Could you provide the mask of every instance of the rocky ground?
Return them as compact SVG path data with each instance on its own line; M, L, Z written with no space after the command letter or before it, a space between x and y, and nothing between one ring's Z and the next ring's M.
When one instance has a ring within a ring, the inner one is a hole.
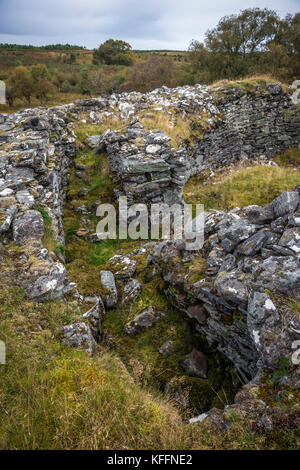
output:
M117 352L133 376L147 385L155 386L184 413L188 412L191 425L225 432L236 419L245 424L250 433L272 433L291 430L295 444L300 423L299 393L300 375L296 345L300 338L300 186L296 184L284 191L278 189L276 198L261 206L251 204L226 211L205 208L205 243L200 251L186 251L186 240L138 242L99 242L95 236L96 208L101 202L114 202L119 195L127 196L129 202L183 202L182 189L192 175L210 172L217 174L236 165L276 165L273 158L284 150L299 147L299 112L297 93L273 83L266 83L249 89L244 86L212 88L199 85L174 89L162 88L146 94L134 93L84 100L50 109L38 108L0 116L0 274L3 285L17 285L23 288L28 299L37 302L62 300L77 310L76 321L62 325L56 335L65 345L85 350L90 357L99 354L99 344ZM297 179L297 167L289 170Z

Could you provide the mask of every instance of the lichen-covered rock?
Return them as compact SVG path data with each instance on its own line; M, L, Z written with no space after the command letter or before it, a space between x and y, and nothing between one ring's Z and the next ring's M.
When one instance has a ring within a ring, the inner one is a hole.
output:
M27 190L21 190L16 193L16 197L17 201L21 204L27 205L29 207L27 208L32 208L34 206L35 200L34 196Z
M115 282L114 276L112 272L107 270L104 270L100 271L100 280L102 285L106 290L107 292L104 298L107 308L112 308L116 307L118 300L118 294Z
M248 220L252 223L257 224L264 224L272 222L274 218L274 214L273 207L269 204L262 208L261 206L255 205L250 205L243 208L243 213Z
M96 341L99 341L101 333L102 327L102 320L105 313L105 308L102 300L101 297L98 297L95 305L83 315L83 318L87 319L89 322L90 328L93 336Z
M300 330L295 324L295 317L291 309L286 311L273 300L273 295L279 295L285 298L299 300L300 284L299 229L296 225L298 206L298 190L290 193L284 193L264 209L257 206L249 206L231 211L227 214L211 211L206 213L207 238L202 249L197 252L186 252L182 239L171 242L166 241L158 243L153 252L152 261L161 271L165 281L176 289L168 288L166 292L176 306L193 320L197 331L204 336L210 345L216 345L217 349L233 362L240 379L245 383L254 378L262 368L277 370L282 357L289 357L293 354L292 343L298 339ZM293 366L290 383L298 383ZM206 268L200 272L203 259L206 259Z
M101 137L101 136L94 135L89 137L85 140L85 144L92 149L94 149L98 148L100 143Z
M225 251L232 252L237 245L244 240L249 238L253 234L255 233L256 229L255 225L251 223L246 219L239 219L227 228L220 228L218 231L218 236L221 241L221 244Z
M274 200L272 204L274 212L276 217L280 217L293 212L295 211L298 205L300 200L299 194L296 190L291 192L285 192L283 193Z
M13 236L14 242L20 245L24 245L28 240L32 239L41 240L44 234L44 222L42 216L38 211L33 210L29 210L24 212L16 217L13 223Z
M247 286L249 278L249 275L237 270L235 270L225 273L219 273L216 282L216 287L219 294L226 302L231 303L235 305L240 305L244 307L247 305L249 291Z
M14 217L17 212L17 207L14 205L12 205L5 209L1 209L0 207L0 235L3 234L9 230L12 223Z
M34 283L29 283L26 290L29 298L39 302L61 298L67 292L74 287L68 280L66 274L66 270L64 265L60 263L53 263L50 267L48 273L39 277L38 277Z
M279 293L288 296L300 299L300 261L291 256L272 256L262 261L254 270L255 283L256 285Z
M235 252L237 254L242 254L248 256L252 256L259 252L264 245L264 244L268 239L268 234L266 230L261 230L245 240L245 241L238 245Z
M128 256L124 255L115 255L108 261L107 266L113 271L115 279L120 280L127 280L131 278L134 274L136 270L136 261Z
M278 243L278 245L286 247L293 251L297 256L300 252L300 227L296 227L294 228L290 228L286 230L285 231L280 239Z
M87 352L90 357L95 353L97 345L90 328L89 325L83 322L79 322L81 323L76 323L64 326L60 329L63 335L63 342L68 346L75 348L81 349Z
M127 304L131 302L136 300L140 295L142 290L142 286L138 280L136 279L132 279L126 284L124 288L123 295L122 304Z
M163 344L159 349L159 353L164 356L166 357L170 355L172 353L173 349L174 342L172 340L168 340L163 343Z

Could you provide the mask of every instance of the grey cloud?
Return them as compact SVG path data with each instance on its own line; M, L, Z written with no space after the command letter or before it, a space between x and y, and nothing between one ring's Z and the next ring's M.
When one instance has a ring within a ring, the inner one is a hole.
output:
M0 42L28 43L39 45L59 42L64 43L75 43L92 48L110 37L122 39L129 41L133 47L147 49L156 48L185 49L192 38L203 40L206 29L214 27L219 19L226 14L237 13L240 9L248 7L267 7L277 10L282 17L288 12L295 13L299 8L299 0L288 0L284 2L277 0L265 0L263 6L259 0L250 0L243 6L239 0L186 0L182 2L175 0L46 0L0 0Z

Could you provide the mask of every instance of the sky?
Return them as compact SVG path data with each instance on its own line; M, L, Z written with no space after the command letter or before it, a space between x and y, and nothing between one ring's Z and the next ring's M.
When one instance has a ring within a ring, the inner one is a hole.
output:
M85 46L90 49L97 47L108 38L121 39L130 43L134 49L159 49L186 50L192 39L203 40L206 30L214 27L222 16L238 13L242 9L251 7L270 8L276 10L280 16L284 16L288 13L295 13L300 11L300 0L249 0L245 1L239 0L0 0L0 43L8 43L42 45L60 43L75 44Z

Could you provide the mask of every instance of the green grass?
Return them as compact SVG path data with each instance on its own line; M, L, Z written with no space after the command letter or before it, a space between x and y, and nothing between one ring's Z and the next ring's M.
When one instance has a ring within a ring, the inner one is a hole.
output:
M157 395L151 394L134 381L116 354L103 350L94 358L89 358L86 353L67 348L55 340L56 329L61 325L74 320L73 308L63 303L34 304L25 300L23 293L15 289L1 289L1 315L0 338L6 342L7 354L7 366L0 366L0 448L5 449L111 449L174 448L181 449L193 447L193 436L174 408ZM42 323L42 331L37 327Z
M173 404L154 391L142 385L139 376L140 367L139 358L132 353L134 375L130 374L117 354L101 346L95 357L90 358L86 353L68 348L57 340L57 331L60 326L80 319L80 315L72 303L60 302L37 304L27 301L22 290L10 287L3 282L0 294L0 339L5 341L7 350L7 366L0 365L0 449L40 449L88 450L169 449L278 449L297 448L299 441L297 431L283 427L274 433L264 434L258 432L254 434L248 431L249 421L245 422L239 415L231 416L228 431L217 430L209 425L188 425ZM273 382L261 392L266 394L266 401L274 400L279 388ZM286 407L296 406L299 397L294 394L293 403L285 402ZM276 406L285 404L277 401Z
M225 174L205 185L203 183L203 177L200 175L192 177L187 183L184 188L184 198L187 203L199 203L204 204L205 210L211 209L228 210L237 207L241 207L252 204L261 205L263 206L270 202L284 191L290 191L300 182L300 170L292 170L289 168L258 165L252 167L239 169L230 174Z
M38 210L41 214L43 218L44 224L47 227L51 226L51 219L48 212L47 211L44 207L39 207Z
M295 148L297 149L292 149L282 152L276 156L274 160L279 166L300 168L300 148Z

